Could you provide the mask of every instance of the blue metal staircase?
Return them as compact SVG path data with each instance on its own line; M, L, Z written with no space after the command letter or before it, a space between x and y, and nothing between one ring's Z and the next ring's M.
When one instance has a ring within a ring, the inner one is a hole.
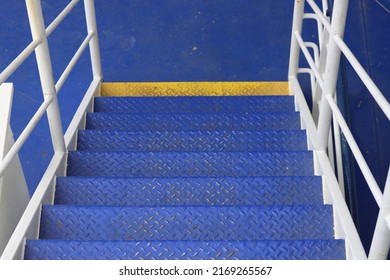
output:
M299 115L294 112L293 96L232 96L225 97L95 97L95 113L88 113L86 129L78 133L78 150L69 152L68 159L67 177L57 178L55 205L43 206L39 240L27 240L24 259L345 259L345 242L334 238L332 206L323 204L321 178L314 176L312 154L307 148L305 131L300 130Z

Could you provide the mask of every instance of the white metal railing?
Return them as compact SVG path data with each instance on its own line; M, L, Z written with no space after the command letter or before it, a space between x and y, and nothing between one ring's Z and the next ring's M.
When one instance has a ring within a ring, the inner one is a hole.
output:
M47 39L58 26L81 0L72 0L46 29L40 0L26 0L26 4L32 37L32 41L0 74L0 85L4 83L31 54L35 52L44 99L44 101L36 112L14 144L0 163L0 178L8 172L11 163L18 153L42 116L47 114L54 155L46 171L11 238L0 259L14 259L22 258L25 238L37 238L38 232L39 214L42 203L53 204L55 176L65 176L66 150L75 148L75 140L76 130L83 126L85 112L92 110L92 97L98 93L100 84L102 80L102 73L96 23L94 0L84 0L84 6L87 31L87 35L57 82L54 81L50 52ZM89 45L93 78L88 90L64 136L57 97L58 93L82 54Z
M336 88L341 54L343 53L388 119L390 119L390 104L383 95L356 58L343 40L348 4L349 0L335 0L331 20L325 15L328 8L326 0L322 0L322 10L314 0L297 0L295 3L290 55L289 80L292 92L295 96L298 109L300 110L304 125L308 132L310 145L313 149L316 162L316 171L324 177L325 202L333 203L335 212L336 237L345 238L348 258L353 259L366 259L367 257L347 207L331 164L329 148L329 140L332 120L335 127L336 137L340 128L343 133L351 150L380 209L375 232L369 254L369 259L386 259L390 246L390 229L388 221L390 214L390 172L389 172L383 194L371 171L335 101ZM317 20L320 56L314 52L314 59L307 47L313 44L308 44L302 37L302 28L304 19L313 19ZM313 112L310 112L297 76L302 73L308 73L311 77L311 85L313 100ZM299 67L300 55L301 50L311 69L303 69ZM341 162L340 148L335 137L339 166ZM310 6L312 13L305 12L306 2Z

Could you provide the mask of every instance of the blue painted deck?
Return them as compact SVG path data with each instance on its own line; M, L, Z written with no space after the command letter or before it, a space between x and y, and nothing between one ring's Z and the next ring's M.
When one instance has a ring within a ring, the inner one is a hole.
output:
M148 1L96 0L99 33L103 66L106 81L136 81L257 80L286 80L293 1L221 0L210 1L190 0ZM389 100L390 86L388 75L390 71L389 36L390 17L388 0L368 1L350 1L351 10L347 22L346 39ZM348 80L352 128L354 134L380 185L383 186L389 162L390 148L388 144L390 129L386 120L368 95L363 85L357 81L348 67ZM30 41L30 36L24 1L3 0L0 12L0 55L0 69L4 68ZM43 100L35 68L35 60L32 56L8 81L16 83L12 126L16 138ZM80 6L72 13L73 19L65 21L49 40L53 56L54 75L57 80L85 34L83 11ZM31 194L44 172L52 154L46 119L44 118L20 154ZM71 76L71 81L66 83L59 96L64 119L63 126L67 127L91 76L89 71L88 54L86 53ZM373 213L377 211L359 172L357 176L359 205ZM48 24L66 4L68 0L44 1L43 6ZM372 217L361 212L361 229L367 246L375 221ZM74 28L74 20L81 29Z

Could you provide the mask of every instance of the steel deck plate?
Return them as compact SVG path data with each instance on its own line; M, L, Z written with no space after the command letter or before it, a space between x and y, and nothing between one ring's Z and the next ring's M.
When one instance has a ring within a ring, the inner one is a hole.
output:
M113 130L131 130L135 131L154 130L246 130L272 130L276 129L287 130L300 130L300 121L298 113L209 113L187 114L136 114L114 113L88 113L86 129Z
M89 240L201 240L205 241L240 240L257 240L327 239L334 238L332 207L327 205L299 206L193 206L153 207L74 206L43 206L42 212L40 234L40 239Z
M124 152L101 152L75 151L68 154L68 165L67 176L100 176L123 177L165 177L169 176L180 177L194 176L199 177L235 176L314 176L312 152L306 152L221 152L215 153L197 152L148 152L144 153Z
M197 260L237 260L241 259L248 260L256 260L260 259L275 260L332 260L345 259L345 245L343 240L310 240L276 241L271 240L263 241L187 241L176 242L170 241L153 241L149 242L135 241L120 242L106 241L84 241L28 240L26 246L25 255L25 259L84 260L155 260L168 259Z
M297 130L275 131L143 131L135 132L104 130L85 130L78 133L78 142L77 149L81 151L83 150L96 151L132 151L136 152L151 151L177 151L198 152L241 151L307 151L306 136L306 132Z
M55 199L55 204L62 205L107 205L117 206L132 205L143 206L186 205L278 205L323 204L321 177L240 177L204 178L115 178L93 177L59 177L57 181Z
M293 96L269 96L257 97L253 96L227 97L206 97L199 96L195 97L96 97L94 103L94 112L108 112L149 113L195 113L200 112L207 113L231 113L254 112L294 112L294 100Z

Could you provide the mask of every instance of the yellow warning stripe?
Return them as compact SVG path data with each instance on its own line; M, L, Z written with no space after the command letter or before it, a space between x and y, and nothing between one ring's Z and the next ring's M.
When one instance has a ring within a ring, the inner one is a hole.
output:
M269 95L289 95L289 87L288 82L117 82L113 83L102 83L101 96L228 96Z

